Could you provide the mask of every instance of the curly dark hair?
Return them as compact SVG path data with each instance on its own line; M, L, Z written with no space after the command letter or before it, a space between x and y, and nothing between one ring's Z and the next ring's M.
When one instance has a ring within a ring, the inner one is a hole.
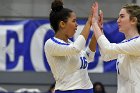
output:
M53 30L56 32L59 30L59 25L60 21L68 22L67 21L67 20L70 16L70 13L74 12L73 11L67 8L65 8L64 9L62 0L54 0L52 3L51 7L52 11L51 9L49 20L50 20L50 24Z

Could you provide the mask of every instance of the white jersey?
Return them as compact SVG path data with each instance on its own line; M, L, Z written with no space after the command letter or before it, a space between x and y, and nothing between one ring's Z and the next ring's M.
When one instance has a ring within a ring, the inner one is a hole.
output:
M45 53L47 58L47 60L51 68L51 70L56 81L55 90L67 90L84 89L91 89L93 86L88 75L87 66L88 68L88 62L92 60L93 60L94 55L94 51L93 53L88 47L86 51L83 51L84 47L86 42L84 37L81 34L76 40L75 42L67 43L62 40L59 39L54 37L46 41L44 49L45 49Z
M117 93L140 93L140 36L135 37L128 40L124 40L123 42L117 44L109 42L104 35L103 35L99 37L98 41L97 41L101 49L101 55L103 59L107 61L111 60L115 58L117 58L117 63L116 63L118 75L118 88Z

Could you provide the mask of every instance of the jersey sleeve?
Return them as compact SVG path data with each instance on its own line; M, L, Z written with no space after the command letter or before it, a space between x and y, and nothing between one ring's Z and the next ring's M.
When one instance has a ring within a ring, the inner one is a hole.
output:
M140 56L140 49L139 51L140 45L140 38L139 37L134 39L128 40L128 41L116 44L117 43L110 43L104 35L101 35L97 41L100 47L101 51L101 57L103 54L103 61L104 59L108 60L106 59L111 59L112 56L112 58L117 56L119 54L124 54L136 56Z
M45 48L44 46L45 52L46 52L53 56L62 56L75 55L81 52L82 49L84 49L86 41L84 37L81 35L76 39L76 41L70 44L59 42L61 41L49 40L49 41L45 43Z
M113 60L118 58L118 54L114 54L104 53L100 47L99 46L99 50L101 55L101 59L105 60L103 61L108 61Z
M87 57L88 63L95 61L94 60L94 58L95 52L92 52L89 47L87 47L84 54L85 54L86 59Z

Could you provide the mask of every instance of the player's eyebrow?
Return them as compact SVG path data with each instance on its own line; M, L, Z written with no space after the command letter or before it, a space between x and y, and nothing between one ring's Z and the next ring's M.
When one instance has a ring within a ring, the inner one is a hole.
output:
M125 14L119 14L119 16L123 16Z

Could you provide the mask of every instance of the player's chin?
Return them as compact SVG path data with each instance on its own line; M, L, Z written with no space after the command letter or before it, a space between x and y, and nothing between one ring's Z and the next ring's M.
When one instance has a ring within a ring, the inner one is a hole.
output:
M124 31L120 28L119 27L119 32L123 32Z
M119 26L119 30L121 33L122 30Z
M75 33L70 36L73 37Z
M74 33L76 33L77 29L76 30L75 28Z

